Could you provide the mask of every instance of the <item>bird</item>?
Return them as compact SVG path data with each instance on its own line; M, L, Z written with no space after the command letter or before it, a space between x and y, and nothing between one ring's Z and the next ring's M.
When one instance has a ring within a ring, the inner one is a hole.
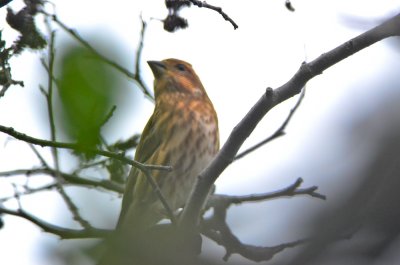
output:
M136 161L146 164L172 166L172 171L167 171L160 170L151 172L151 176L157 184L166 202L172 211L176 211L184 206L197 176L211 161L219 150L219 134L217 114L211 101L208 96L204 87L190 63L177 59L172 58L159 61L147 61L154 76L154 91L155 105L154 110L143 131L134 157ZM136 167L132 167L128 178L123 197L121 210L116 229L133 234L140 230L145 230L156 224L166 216L166 210L150 183L145 173Z
M159 188L161 194L171 211L175 212L184 206L195 182L196 178L215 156L219 149L219 132L217 115L213 105L206 92L203 85L191 64L182 60L170 58L160 61L147 61L154 76L154 94L155 104L153 112L142 132L135 154L134 159L142 164L169 166L173 169L169 171L161 170L150 171L150 175ZM123 196L121 209L114 234L108 239L94 247L101 257L98 265L165 264L177 264L176 259L178 255L173 254L177 248L169 230L160 230L151 230L156 224L167 216L165 207L151 185L145 172L133 166L130 171ZM166 253L170 253L173 262L168 263ZM190 247L191 243L186 240L181 243ZM179 249L184 248L180 244ZM159 260L155 263L154 258ZM157 252L158 247L161 252Z

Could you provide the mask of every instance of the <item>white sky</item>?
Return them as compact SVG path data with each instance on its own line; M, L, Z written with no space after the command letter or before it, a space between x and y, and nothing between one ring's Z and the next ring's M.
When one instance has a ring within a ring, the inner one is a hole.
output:
M193 7L180 13L189 20L189 28L174 34L163 31L161 23L154 20L149 23L143 53L143 75L148 85L152 85L152 75L144 61L173 57L183 59L192 63L213 101L219 116L222 143L226 139L234 126L269 86L276 87L287 81L295 72L303 60L311 60L367 29L347 24L345 18L354 16L368 22L366 27L371 27L380 18L400 10L400 1L317 1L291 1L297 12L292 13L286 10L283 0L268 1L262 0L239 1L230 0L218 1L209 0L210 4L219 5L240 27L235 32L232 26L214 11ZM399 63L399 54L385 41L333 67L309 83L306 98L287 129L287 135L229 167L217 182L217 191L222 193L241 194L269 191L286 186L300 176L305 179L305 186L319 185L322 193L328 194L342 184L342 179L328 178L350 169L352 158L333 167L324 164L342 156L346 150L343 135L375 105L376 95L373 84L379 85L381 75L389 72L385 65ZM89 39L95 34L104 35L103 43L92 43L96 46L112 50L105 40L109 38L117 39L122 45L125 56L123 63L131 70L139 34L140 24L138 18L140 11L145 19L166 17L166 11L161 0L125 1L119 0L109 1L79 0L55 1L56 11L60 19ZM42 122L35 110L39 96L38 83L45 84L45 80L38 78L39 53L30 54L26 52L12 61L14 78L25 80L25 88L12 87L0 101L0 124L44 139L49 133L37 124ZM44 259L41 244L64 244L53 237L45 237L36 227L24 220L12 217L4 217L6 227L0 230L0 246L3 264L28 265L48 265L56 263ZM284 211L244 226L240 219L231 218L236 233L246 242L260 244L265 243L265 236L259 235L252 225L278 227L268 235L268 243L273 244L295 239L301 236L293 226L294 211ZM24 143L9 140L4 134L0 134L0 171L29 167L36 158ZM291 100L272 110L243 146L249 146L262 140L279 126L295 102ZM60 207L58 197L47 193L28 201L23 201L25 207L50 222L70 224L56 217ZM113 135L112 139L119 139L141 131L152 110L152 104L144 98L140 106L143 115L127 122L121 129L121 135ZM272 212L280 207L302 207L309 211L322 206L321 202L302 198L271 203L263 207L261 211ZM3 36L12 39L16 34L4 24L5 8L0 9L0 28L4 29ZM317 170L310 170L316 163L320 168L329 167L331 171L324 175L316 175ZM0 189L3 193L12 191L5 180L0 179ZM59 29L58 34L60 39L71 40ZM15 0L12 6L18 9L23 1ZM355 103L348 99L356 94L360 102ZM257 209L258 205L250 205L248 209ZM393 93L381 87L380 92ZM110 204L119 204L115 197ZM299 226L307 220L297 220ZM306 149L308 156L302 157Z

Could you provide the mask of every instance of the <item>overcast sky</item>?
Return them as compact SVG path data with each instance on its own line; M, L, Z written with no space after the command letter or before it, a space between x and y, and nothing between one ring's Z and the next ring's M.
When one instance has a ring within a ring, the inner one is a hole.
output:
M60 19L76 30L102 52L113 48L112 43L117 42L123 57L118 58L125 67L132 69L140 28L139 13L149 23L145 38L142 65L142 73L148 86L152 86L152 73L145 62L173 57L189 61L198 73L219 115L222 144L226 140L231 130L268 87L276 87L287 81L295 72L304 60L309 61L375 25L383 18L400 10L400 1L317 1L291 1L297 12L289 12L284 5L284 0L266 1L262 0L240 1L228 0L207 2L220 6L240 27L236 30L216 12L195 7L183 10L181 14L189 20L189 28L173 34L164 31L160 22L152 18L163 19L167 13L161 0L126 1L120 0L111 1L77 0L64 1L54 0L55 11ZM383 76L395 76L395 69L400 69L400 54L393 48L391 40L379 43L333 67L307 85L306 98L287 129L287 135L232 165L225 171L217 182L217 191L221 193L244 194L274 190L288 185L298 177L304 177L306 186L318 185L323 193L330 196L343 182L341 173L354 169L355 157L341 158L348 153L345 139L357 122L363 119L379 102L394 93L390 88L380 86ZM39 84L45 84L46 80L41 77L40 59L41 52L25 53L12 60L13 78L24 80L26 87L12 87L0 101L0 123L39 138L48 138L48 130L37 125L43 122L38 112ZM262 206L262 211L269 213L263 218L246 222L246 227L239 218L232 218L231 222L240 238L249 243L259 244L284 242L302 236L296 227L307 222L306 218L294 221L298 207L310 212L323 206L322 202L302 198L297 200L275 202ZM0 232L0 247L4 264L27 265L53 265L41 251L43 244L58 246L59 242L55 237L44 236L40 230L25 220L12 217L4 217L5 226ZM11 140L5 135L0 133L0 171L29 167L38 163L26 144ZM124 138L141 131L153 108L153 104L138 93L131 93L141 100L136 107L142 114L133 120L128 116L121 117L120 134L107 135L110 141ZM279 126L295 103L293 99L282 104L268 114L245 144L247 147L265 138ZM57 217L59 202L56 196L45 194L24 202L25 207L50 222L62 222ZM6 8L1 8L0 13L0 27L8 40L12 40L17 35L5 23ZM277 227L267 235L260 235L253 226ZM73 41L67 34L58 29L57 36L59 43ZM0 180L0 191L5 193L12 191L8 181ZM22 5L21 0L14 0L10 6L18 10ZM111 198L111 204L119 205L118 198ZM135 89L134 84L121 76L128 85ZM276 211L280 207L293 207L286 211ZM248 210L258 210L257 206L251 205ZM326 164L336 160L335 165ZM351 100L355 95L358 101ZM375 93L378 86L380 94ZM328 167L330 172L322 171Z

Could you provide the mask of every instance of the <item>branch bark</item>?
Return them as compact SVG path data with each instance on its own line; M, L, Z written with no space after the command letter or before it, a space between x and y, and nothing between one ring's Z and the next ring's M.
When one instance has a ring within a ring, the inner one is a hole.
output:
M33 137L17 131L13 128L0 125L0 131L9 135L19 140L36 145L44 147L44 146L75 150L79 150L83 147L75 143L69 143L52 141L35 138ZM153 165L147 165L128 158L121 154L111 152L103 150L95 149L88 150L84 150L101 156L112 158L133 166L141 170L165 170L169 171L172 170L172 166Z
M102 229L94 228L88 228L77 230L79 229L71 229L58 226L49 223L37 217L22 209L13 210L5 208L0 205L0 213L3 213L20 217L30 221L39 227L45 232L60 236L61 238L66 239L91 238L103 238L108 236L112 234L113 230Z
M209 166L200 173L181 217L180 224L183 229L187 231L196 231L198 224L201 211L214 182L218 177L233 160L239 149L245 140L251 133L267 112L280 103L298 94L308 81L330 67L355 53L369 46L386 38L400 35L400 13L393 18L370 30L348 41L334 49L320 56L316 59L308 63L303 63L299 69L289 81L276 89L268 88L258 101L240 122L233 130L226 142Z

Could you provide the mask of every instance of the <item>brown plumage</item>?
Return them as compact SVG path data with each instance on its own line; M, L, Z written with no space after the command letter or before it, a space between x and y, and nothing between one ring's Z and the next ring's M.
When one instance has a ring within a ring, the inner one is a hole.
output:
M169 165L173 167L172 172L160 171L153 171L152 174L172 210L183 207L194 183L196 177L208 164L217 152L219 148L219 137L217 116L213 106L200 80L189 63L176 59L167 59L162 61L149 61L148 63L154 75L155 109L143 131L140 142L136 150L135 160L146 164ZM122 207L117 228L126 231L138 231L138 229L145 229L155 224L165 216L165 210L142 171L133 167L130 173L123 198Z

